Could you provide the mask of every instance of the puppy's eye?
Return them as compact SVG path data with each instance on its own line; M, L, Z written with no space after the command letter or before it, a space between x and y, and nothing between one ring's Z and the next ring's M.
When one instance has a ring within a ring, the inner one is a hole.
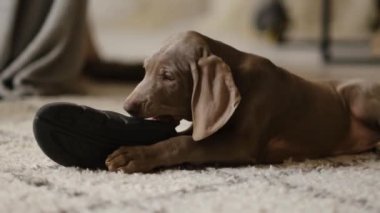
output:
M161 75L162 75L162 79L165 80L171 81L175 80L173 73L172 73L168 71L163 71Z

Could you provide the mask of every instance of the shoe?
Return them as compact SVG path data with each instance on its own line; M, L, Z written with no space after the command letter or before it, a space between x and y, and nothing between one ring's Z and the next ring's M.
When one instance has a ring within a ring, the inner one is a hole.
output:
M36 114L33 125L34 134L38 144L44 153L55 162L64 166L72 166L91 169L106 169L105 160L108 155L121 146L128 145L128 146L145 145L153 144L157 142L177 135L174 124L158 121L141 119L132 117L128 117L115 112L98 110L85 106L68 103L51 103L40 108Z

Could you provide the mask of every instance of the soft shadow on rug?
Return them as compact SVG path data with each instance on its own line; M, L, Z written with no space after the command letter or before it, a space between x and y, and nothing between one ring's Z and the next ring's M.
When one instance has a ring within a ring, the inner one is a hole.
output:
M54 98L33 98L16 101L0 102L0 212L194 212L336 212L380 212L380 160L377 154L371 153L298 163L289 162L282 165L264 166L252 166L236 168L206 168L198 170L190 170L172 169L152 174L135 174L131 175L101 171L93 171L62 167L49 160L38 148L32 133L32 120L35 112L43 104L54 101L68 101L91 106L95 108L122 111L123 96L89 96L81 97L69 96Z

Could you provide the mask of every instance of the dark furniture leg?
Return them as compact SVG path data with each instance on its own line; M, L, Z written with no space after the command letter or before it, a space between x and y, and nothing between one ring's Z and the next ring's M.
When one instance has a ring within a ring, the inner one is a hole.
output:
M321 21L322 25L321 28L321 32L320 49L323 61L326 63L352 64L380 64L380 57L370 57L372 56L364 57L346 56L342 57L336 56L332 53L332 49L333 43L340 45L351 46L368 45L368 42L348 40L342 41L332 41L330 31L331 27L330 25L331 21L331 17L332 13L331 8L332 8L333 0L322 0L322 8Z

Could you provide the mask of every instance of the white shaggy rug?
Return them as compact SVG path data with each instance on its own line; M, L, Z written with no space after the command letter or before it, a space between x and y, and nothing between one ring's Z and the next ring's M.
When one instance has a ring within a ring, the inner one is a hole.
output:
M69 101L104 109L121 111L122 95L97 95L80 97L70 96L51 98L34 98L16 101L0 101L0 212L127 212L155 212L159 213L174 212L307 212L380 212L380 163L379 156L373 153L297 163L289 162L283 165L253 166L234 168L206 168L198 170L190 170L172 169L153 174L134 174L130 175L103 171L93 171L62 167L51 161L42 153L37 145L32 132L32 120L35 112L43 104L54 101Z

